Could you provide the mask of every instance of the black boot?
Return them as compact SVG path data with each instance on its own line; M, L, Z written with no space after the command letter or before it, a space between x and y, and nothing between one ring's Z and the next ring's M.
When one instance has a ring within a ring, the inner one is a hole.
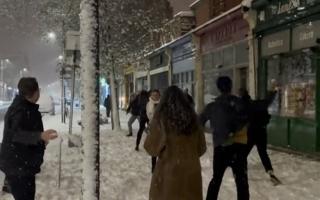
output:
M134 136L132 135L134 134L130 133L125 136L129 137Z

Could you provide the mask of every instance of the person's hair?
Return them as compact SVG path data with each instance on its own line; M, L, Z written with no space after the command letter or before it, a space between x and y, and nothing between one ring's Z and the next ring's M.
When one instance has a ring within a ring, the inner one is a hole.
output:
M242 88L240 88L239 91L239 96L241 97L245 97L249 96L249 94L247 90L248 89Z
M217 87L221 93L230 93L232 90L232 80L227 76L222 76L218 78L216 83Z
M239 97L245 102L251 101L251 96L250 96L248 91L246 91L248 90L244 88L240 88L239 91Z
M149 94L149 92L145 90L142 90L139 95L140 97L144 98L148 98Z
M37 81L36 78L32 77L24 77L20 79L18 85L19 95L21 95L28 98L33 96L35 92L39 90L39 86Z
M158 93L160 96L160 91L157 89L152 89L154 90L150 90L149 92L149 96L150 98L153 93Z
M166 130L172 130L179 134L189 135L200 128L197 115L195 111L183 92L183 91L176 86L170 86L164 93L156 110L155 114L155 118L159 119L165 127Z
M150 91L150 94L155 93L161 94L159 93L161 92L157 89L154 89Z

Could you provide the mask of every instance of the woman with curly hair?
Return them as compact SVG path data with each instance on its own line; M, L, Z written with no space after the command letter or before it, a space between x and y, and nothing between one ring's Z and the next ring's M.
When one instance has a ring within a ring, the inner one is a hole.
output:
M203 200L202 189L202 183L200 157L206 152L206 145L204 133L199 122L195 111L182 90L175 86L170 86L165 92L157 108L153 119L150 125L150 133L147 137L144 146L146 150L151 156L158 157L158 160L152 178L149 196L149 199L156 200Z

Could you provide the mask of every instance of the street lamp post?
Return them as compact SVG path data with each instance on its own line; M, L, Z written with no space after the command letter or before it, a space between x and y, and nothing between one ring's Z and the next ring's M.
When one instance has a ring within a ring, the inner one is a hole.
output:
M4 94L3 96L4 92L4 85L3 78L4 80L3 72L5 60L1 60L1 70L0 68L1 76L0 75L1 83L1 100L5 100L3 98Z
M6 64L10 62L10 60L8 59L1 59L0 71L1 75L0 74L1 86L1 96L0 94L1 100L4 100L5 87L4 80L4 70L6 66Z

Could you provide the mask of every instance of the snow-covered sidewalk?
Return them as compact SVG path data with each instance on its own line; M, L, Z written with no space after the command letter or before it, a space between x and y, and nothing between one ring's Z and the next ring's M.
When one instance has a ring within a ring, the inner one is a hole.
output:
M126 137L127 132L113 132L109 124L101 126L101 199L106 200L147 200L151 175L151 159L143 149L141 144L140 152L134 151L135 141L136 137ZM272 160L276 173L284 184L279 186L274 187L269 180L262 166L257 153L254 150L249 157L249 179L251 199L256 200L299 200L303 199L310 200L320 200L320 162L310 160L297 156L270 150L270 156ZM48 145L45 157L45 162L42 168L42 172L37 176L37 200L81 200L81 148L67 148L67 125L61 124L60 115L55 116L46 116L44 119L45 128L56 128L64 140L63 144L62 167L62 182L61 189L57 188L58 172L58 154L59 140L54 141ZM201 159L202 166L203 186L204 197L212 174L212 147L211 136L207 134L207 141L208 151ZM224 178L220 193L220 199L231 200L236 198L236 190L231 170L228 169ZM127 116L121 112L121 120L122 128L126 130ZM0 196L0 200L11 200L13 199L10 195ZM80 128L75 122L74 131L80 133ZM136 121L135 126L135 134L138 126ZM75 118L79 120L79 112ZM104 111L100 112L104 115Z

